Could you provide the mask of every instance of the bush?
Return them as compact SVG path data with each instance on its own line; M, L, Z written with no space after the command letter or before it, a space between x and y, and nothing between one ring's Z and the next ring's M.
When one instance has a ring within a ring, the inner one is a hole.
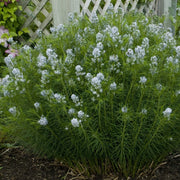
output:
M177 9L176 13L177 11L176 16L176 23L175 24L176 34L179 38L180 40L180 1L178 1L177 4Z
M3 27L7 28L12 35L12 36L16 35L17 30L21 30L19 29L21 24L22 23L20 23L22 19L22 16L17 18L17 15L16 14L18 10L22 10L22 7L17 4L19 3L15 2L19 0L10 0L12 1L5 0L1 0L0 3L0 12L1 10L0 19L0 26L5 26Z
M166 31L161 23L156 22L140 14L133 13L125 14L123 18L120 12L115 14L110 10L106 15L98 17L94 15L91 20L81 17L76 19L72 14L69 18L70 24L66 26L62 25L51 29L52 33L49 37L42 36L34 50L27 46L22 47L19 51L19 56L14 58L9 55L5 60L9 73L2 80L2 86L1 109L8 118L7 122L11 124L11 131L17 142L32 150L40 155L58 159L67 163L71 166L86 167L87 172L95 172L101 174L107 173L112 169L122 173L126 176L136 176L144 167L148 167L152 161L156 164L169 153L177 149L180 144L180 65L180 48L173 37L171 32Z
M3 60L6 55L6 53L9 54L17 55L17 54L16 50L12 49L12 46L13 38L18 39L18 37L22 35L22 33L27 32L27 30L25 27L21 32L20 28L22 24L24 21L23 15L17 15L18 11L22 10L22 7L18 5L18 0L0 0L0 42L0 77L2 77L4 66Z

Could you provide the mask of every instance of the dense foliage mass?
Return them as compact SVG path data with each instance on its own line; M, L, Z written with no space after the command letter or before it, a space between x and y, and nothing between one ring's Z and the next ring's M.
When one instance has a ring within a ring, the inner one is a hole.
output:
M0 13L1 11L0 18L0 26L3 26L11 32L12 32L16 33L18 29L20 24L21 24L19 20L19 17L18 19L16 13L17 11L22 9L22 7L17 4L17 1L19 0L10 0L12 1L6 0L1 0L0 3Z
M11 45L13 38L18 36L22 35L23 32L27 32L27 29L20 30L20 28L23 22L23 16L19 14L17 16L18 10L19 12L23 9L22 8L18 3L19 0L0 0L0 77L2 77L2 73L4 68L4 61L3 63L4 56L8 55L6 54L11 54L15 56L17 53L17 51L12 48Z
M111 168L123 173L127 176L135 176L145 167L149 166L152 161L156 163L168 154L179 147L180 143L180 61L180 48L173 36L170 29L166 31L161 23L157 23L141 14L131 13L126 14L122 17L121 12L114 14L110 9L107 14L99 17L94 14L90 20L83 17L76 19L72 13L69 17L69 25L65 26L61 24L57 27L51 28L52 34L48 37L42 36L34 50L27 46L20 48L18 57L9 56L4 59L8 69L8 74L1 81L1 113L5 114L13 135L18 142L40 154L62 160L72 166L86 167L88 172L107 173Z

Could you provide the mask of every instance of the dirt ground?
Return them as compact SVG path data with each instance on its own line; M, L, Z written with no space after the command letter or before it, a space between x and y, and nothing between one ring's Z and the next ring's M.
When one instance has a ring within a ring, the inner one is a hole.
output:
M110 174L110 175L106 177L102 177L92 176L88 178L80 174L75 173L70 169L59 162L45 159L39 158L30 153L25 152L22 148L7 148L3 149L0 149L0 180L123 180L127 179L114 174ZM175 153L168 156L166 160L159 164L158 167L153 170L149 173L143 174L138 178L141 180L180 180L180 153ZM130 177L128 180L132 180Z

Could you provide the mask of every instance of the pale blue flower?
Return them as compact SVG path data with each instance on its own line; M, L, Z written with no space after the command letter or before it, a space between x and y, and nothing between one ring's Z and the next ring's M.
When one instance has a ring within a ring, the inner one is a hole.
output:
M79 97L74 94L73 95L72 93L71 98L74 103L78 103L79 101Z
M139 38L141 34L140 32L141 31L137 29L135 30L134 30L132 34L133 34L134 38Z
M30 46L26 45L25 45L21 48L26 52L27 52L32 48Z
M158 64L158 58L156 56L152 56L150 60L151 60L151 64L157 66Z
M145 49L140 46L137 46L135 49L135 53L137 58L139 59L143 59L145 55Z
M78 64L75 68L76 71L79 72L83 71L83 68L79 65Z
M73 118L71 121L72 126L75 127L79 127L79 122L77 118Z
M2 79L0 83L1 84L4 86L8 86L10 82L11 82L10 77L11 76L7 75L3 78Z
M114 82L110 84L110 90L116 90L117 88L117 84Z
M48 57L48 59L50 62L57 58L57 54L55 53L53 49L49 48L46 50L46 54Z
M71 115L75 113L75 109L74 108L70 108L68 111L68 114Z
M174 49L176 49L177 56L179 56L180 58L180 46L178 46Z
M97 77L95 77L91 79L91 84L97 89L101 88L101 80Z
M49 72L47 70L43 70L42 72L41 70L42 75L41 77L41 81L44 85L45 84L50 81L48 81Z
M12 73L15 77L17 81L21 81L24 82L25 80L23 77L23 75L18 68L13 68Z
M104 37L104 35L103 34L99 32L99 33L96 34L96 42L99 42L103 41Z
M101 56L101 52L99 48L95 47L97 48L94 48L93 53L92 53L95 59L96 58L97 58Z
M39 102L35 102L34 105L37 110L39 109L40 105L40 103Z
M38 67L43 67L47 64L47 60L45 56L44 56L40 53L37 59L38 59L37 64Z
M92 78L93 77L91 73L87 73L85 77L89 82Z
M15 66L14 65L13 60L12 62L13 57L10 53L8 56L4 58L4 61L7 67L11 69Z
M55 33L57 31L55 27L50 27L50 31L51 33Z
M59 103L66 103L66 101L65 98L66 100L65 96L61 95L62 94L55 93L54 96L55 100Z
M124 107L121 108L121 110L123 113L127 113L128 109L125 105Z
M104 80L104 75L102 73L98 73L96 76L100 81Z
M177 90L175 93L176 96L180 95L180 90Z
M59 24L57 27L57 31L61 32L65 31L63 30L65 29L63 24Z
M156 84L156 89L160 91L162 90L162 85L159 83Z
M45 126L48 124L48 120L47 119L43 114L38 122L40 125Z
M147 114L147 111L144 107L141 111L142 114Z
M133 50L129 48L126 53L127 56L131 58L135 55L134 54Z
M140 79L139 83L144 84L146 83L147 79L145 76L141 76L143 77L140 77Z
M15 106L10 108L9 107L9 112L14 116L16 116L17 111Z
M94 13L92 13L90 19L91 23L93 23L94 24L99 22L99 20L97 15L94 11Z
M110 35L115 36L119 36L119 31L118 27L114 26L111 28L111 32L112 34Z
M20 76L20 70L18 68L14 68L12 71L12 73L16 76Z
M103 50L103 46L102 42L98 42L100 43L97 43L97 48L101 50Z
M172 112L172 109L168 107L168 109L167 107L165 111L163 111L163 113L164 117L168 118L169 121L170 117L170 116Z
M70 12L69 14L68 12L68 20L69 22L73 22L74 18L74 13Z
M39 93L44 97L46 97L51 94L51 90L43 90Z
M145 37L142 42L142 47L145 48L149 48L149 38Z
M109 57L109 61L112 62L118 62L119 60L118 55L112 55Z
M85 115L85 113L81 110L79 111L78 112L78 118L82 119Z
M169 44L175 46L176 45L176 41L173 36L173 33L171 32L167 32L163 35L163 39L166 44Z

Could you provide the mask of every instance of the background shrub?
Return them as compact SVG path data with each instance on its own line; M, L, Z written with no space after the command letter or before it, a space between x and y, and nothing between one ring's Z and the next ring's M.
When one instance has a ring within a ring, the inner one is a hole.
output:
M4 59L8 69L8 74L1 81L1 110L8 118L7 122L12 126L11 131L17 142L41 155L62 160L72 166L86 167L87 171L102 174L112 169L122 172L127 176L135 176L145 167L149 166L153 160L156 164L169 153L179 148L180 142L179 138L180 134L180 62L180 47L170 32L166 31L161 23L134 12L126 14L122 17L120 12L115 15L111 10L104 16L93 16L91 20L81 17L77 19L72 15L68 18L70 22L69 26L60 25L55 28L51 28L52 34L48 37L42 36L34 50L27 46L22 47L18 57L14 58L10 55Z
M13 37L15 41L16 40L18 39L17 37L21 36L23 32L27 32L27 29L25 28L22 30L20 30L20 28L24 21L23 14L17 16L18 11L22 11L22 7L18 5L18 0L0 0L0 42L0 77L2 77L2 73L4 68L4 60L3 60L6 55L10 53L11 54L15 55L14 52L16 52L12 47L11 45L13 41Z

